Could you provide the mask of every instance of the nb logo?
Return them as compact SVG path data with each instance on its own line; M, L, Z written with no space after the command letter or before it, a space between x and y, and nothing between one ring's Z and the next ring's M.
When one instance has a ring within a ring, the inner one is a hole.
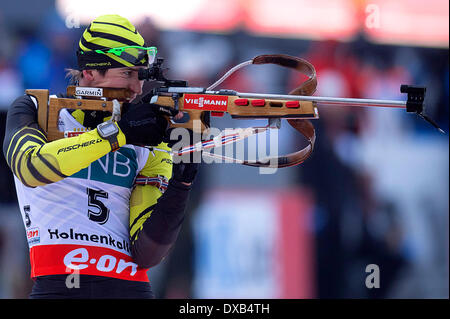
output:
M126 187L132 187L138 166L135 151L128 148L123 148L113 153L109 153L91 164L89 167L82 170L71 176L73 177L93 180L114 185Z

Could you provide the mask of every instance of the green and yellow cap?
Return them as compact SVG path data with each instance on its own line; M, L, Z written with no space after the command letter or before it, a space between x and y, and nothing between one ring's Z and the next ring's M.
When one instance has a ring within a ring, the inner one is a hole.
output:
M156 47L145 47L145 41L132 24L125 18L118 15L104 15L94 19L84 32L79 42L79 48L77 52L78 64L79 70L92 69L105 69L121 67L146 66L154 61L157 51Z

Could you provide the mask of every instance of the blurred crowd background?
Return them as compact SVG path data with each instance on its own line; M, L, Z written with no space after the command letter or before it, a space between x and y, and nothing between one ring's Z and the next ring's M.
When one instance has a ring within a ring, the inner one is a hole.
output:
M385 40L368 36L369 22L355 25L351 34L313 33L309 30L268 27L261 34L241 20L240 15L232 26L219 19L220 28L201 21L211 7L221 8L227 1L209 1L209 6L199 0L193 2L197 8L204 4L202 15L194 15L196 24L168 26L153 16L133 20L129 9L117 12L133 21L149 45L158 46L158 55L164 57L168 78L188 80L190 85L205 87L211 84L232 66L261 54L276 53L288 54L308 59L316 68L319 80L316 95L325 96L389 99L404 99L399 90L401 83L427 86L426 112L447 134L442 134L417 116L401 110L374 108L323 107L319 109L320 119L314 121L317 137L315 151L303 165L281 169L272 174L261 174L256 168L227 164L203 164L191 200L186 222L174 249L162 263L148 272L157 298L449 298L449 264L449 138L449 84L448 1L430 1L430 6L444 17L444 27L430 23L429 36L419 37L424 33L386 36ZM0 135L3 139L8 105L26 89L48 89L54 93L66 91L65 68L76 67L75 50L87 22L63 8L71 1L46 1L19 0L0 3ZM26 237L17 202L12 174L1 156L0 164L0 298L27 298L31 285ZM287 93L304 79L283 68L268 66L249 66L225 81L221 86L243 92ZM303 146L301 137L284 122L278 136L279 153L291 152ZM374 3L384 7L395 2L406 10L417 5L417 1L349 1L336 1L344 8L356 5L365 15L374 13L363 9ZM221 128L251 126L260 121L233 120L227 116L212 120L212 125ZM369 264L378 264L380 271L380 288L368 289L365 284ZM230 9L257 7L258 1L235 1L229 1ZM177 10L178 1L167 1L167 6L177 18L183 14ZM323 27L332 18L318 14L317 24ZM145 1L148 10L162 8L151 1ZM82 11L89 12L89 4L81 1ZM334 1L318 1L315 6L330 4ZM432 35L443 32L444 36L435 41ZM278 4L294 5L296 1L282 1ZM273 6L274 20L280 15ZM383 28L382 10L378 17ZM397 29L404 28L399 18ZM311 2L299 1L305 7ZM269 2L261 1L265 9Z

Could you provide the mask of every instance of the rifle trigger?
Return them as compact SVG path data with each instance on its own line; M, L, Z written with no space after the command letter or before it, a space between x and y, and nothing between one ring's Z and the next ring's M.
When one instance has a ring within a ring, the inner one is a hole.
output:
M180 124L189 122L190 118L190 117L189 113L183 112L183 117L179 119L175 120L176 119L172 118L170 120L172 124Z

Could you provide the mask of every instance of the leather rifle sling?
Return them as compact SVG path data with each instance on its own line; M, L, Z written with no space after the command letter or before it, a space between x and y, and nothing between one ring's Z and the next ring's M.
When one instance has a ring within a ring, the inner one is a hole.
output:
M309 157L313 150L316 136L314 127L311 121L303 119L287 119L288 123L296 130L302 134L308 141L309 145L299 151L278 157L266 158L261 160L251 161L244 161L242 165L261 167L272 167L279 168L292 166L300 164ZM311 95L315 92L317 84L316 72L314 66L306 60L300 58L284 55L276 54L278 55L261 55L256 57L252 60L253 64L274 64L293 69L309 77L300 86L288 93L291 95Z

